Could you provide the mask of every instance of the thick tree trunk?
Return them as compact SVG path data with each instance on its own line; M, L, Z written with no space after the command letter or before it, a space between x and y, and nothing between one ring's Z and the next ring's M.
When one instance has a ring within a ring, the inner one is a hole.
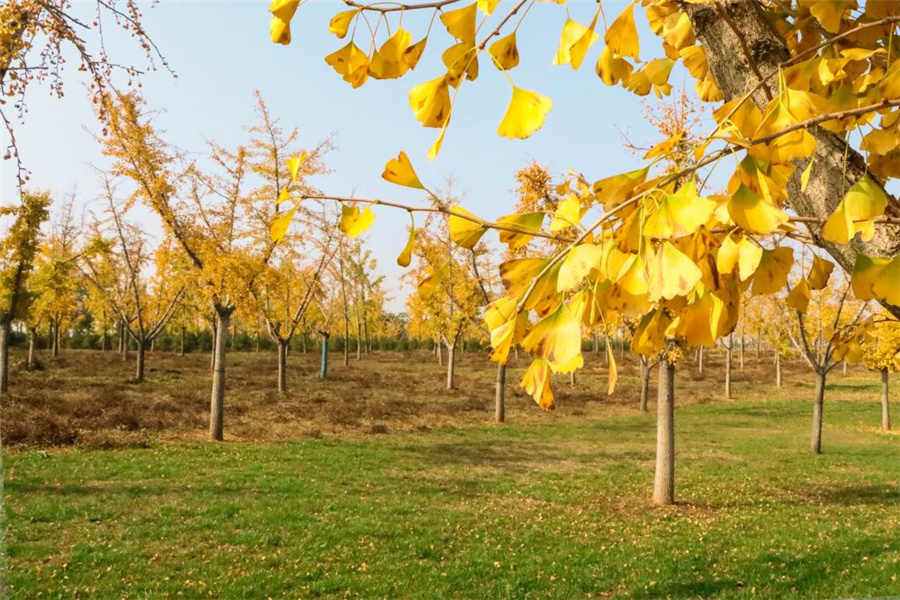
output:
M881 396L882 418L882 429L888 432L891 428L889 394L889 371L886 369L881 369Z
M776 352L775 360L776 378L776 384L778 388L782 388L782 364L781 357L780 353Z
M144 340L137 340L137 347L136 349L137 355L135 377L135 383L141 383L144 381L145 369L145 360L146 344Z
M4 393L8 392L9 384L9 350L10 322L0 322L0 393Z
M215 323L212 328L212 344L210 354L210 370L213 371L215 367L217 341L218 339L217 326Z
M501 423L505 422L505 393L506 371L507 367L506 364L498 364L495 394L495 420L497 423Z
M455 387L455 344L451 345L448 344L447 374L446 386L448 390L453 390Z
M822 450L822 441L823 419L824 403L826 376L824 369L816 375L816 382L811 437L811 442L810 447L812 452L816 454L821 454Z
M657 434L657 445L653 500L656 505L674 505L675 489L674 473L675 469L674 412L674 391L675 365L670 363L666 359L662 359L659 366Z
M277 388L279 393L285 393L287 390L286 374L287 362L287 341L280 339L277 342L278 366L278 375Z
M648 357L641 355L640 357L641 371L641 385L640 408L642 412L648 412L649 392L649 385L651 370Z
M443 366L442 344L440 340L438 340L435 346L435 350L437 357L439 366Z
M725 399L732 399L732 369L733 355L734 337L733 333L729 335L728 339L726 355L725 384Z
M216 306L216 333L215 337L213 377L210 408L209 441L222 441L224 430L224 407L226 366L225 364L229 322L233 311L233 307Z
M777 72L779 67L790 56L785 40L770 26L759 0L721 0L715 4L684 4L696 34L705 49L710 71L728 101L739 98L759 82L753 66L764 76ZM818 140L807 185L801 189L801 176L809 160L800 161L788 184L788 194L791 206L800 216L820 218L831 214L842 199L843 193L866 174L866 163L861 154L849 146L838 136L819 127L813 127L809 132ZM852 271L858 253L887 257L896 256L900 250L900 226L879 226L870 241L854 240L848 245L836 245L825 242L821 237L821 225L812 224L810 230L817 244L824 249L848 272ZM751 96L757 106L764 108L768 102L766 88L762 87ZM896 202L891 202L887 211L888 216L896 217L899 210ZM767 80L769 93L778 88L777 75ZM716 11L716 4L727 13L728 19L721 18ZM896 316L900 316L900 307L886 306ZM745 57L744 46L749 50L753 64Z

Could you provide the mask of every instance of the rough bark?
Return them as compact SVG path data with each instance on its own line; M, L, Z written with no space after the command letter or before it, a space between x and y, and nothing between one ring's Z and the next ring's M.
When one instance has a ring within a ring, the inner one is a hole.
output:
M741 97L760 81L742 49L746 46L756 68L764 76L774 72L790 55L786 44L769 23L759 0L720 0L717 4L729 16L728 20L721 18L712 4L683 4L691 20L695 33L705 49L710 71L727 101ZM800 177L809 160L800 161L787 186L791 206L800 216L820 218L829 215L835 210L845 191L866 174L866 163L861 154L843 142L838 136L818 126L809 131L818 140L806 190L801 190ZM824 249L847 271L851 271L858 253L888 257L896 256L900 251L900 226L879 226L873 238L867 242L857 239L845 246L831 244L821 239L821 225L810 225L810 231L817 244ZM768 102L765 88L761 88L752 95L753 102L763 109ZM900 215L900 205L892 198L887 211L889 216ZM900 307L885 306L896 316L900 317ZM777 87L777 76L768 80L770 88Z
M881 397L882 419L882 429L888 432L891 428L889 394L889 373L887 369L881 369Z
M209 441L222 441L224 432L224 412L225 378L226 370L225 366L226 352L229 324L234 307L216 306L216 329L214 353L213 379L211 395L209 433Z
M497 423L501 423L505 422L505 394L506 372L506 364L498 364L495 394L495 420Z
M660 363L659 368L657 434L657 445L653 500L656 505L674 505L675 491L674 471L675 467L674 416L674 386L675 366L664 359Z
M821 454L822 450L822 440L823 420L826 374L823 369L816 373L816 380L814 404L810 447L812 452L816 454Z
M142 340L137 340L137 355L135 377L135 383L141 383L144 381L145 369L145 362L146 342Z

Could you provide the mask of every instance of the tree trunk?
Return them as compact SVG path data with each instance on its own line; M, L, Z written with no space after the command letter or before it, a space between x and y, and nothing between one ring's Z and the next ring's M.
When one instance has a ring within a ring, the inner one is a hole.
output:
M10 322L0 322L0 393L4 393L8 392L9 384L9 348L10 326Z
M575 370L573 369L570 373L570 386L574 387L576 384L576 379Z
M728 101L738 98L758 83L757 71L764 75L777 72L782 64L790 55L785 41L770 24L758 0L722 0L716 3L729 17L721 18L713 4L684 4L698 38L704 48L711 74ZM833 213L846 190L866 175L866 162L860 153L848 146L841 137L820 127L812 127L808 132L816 138L816 146L806 186L801 184L801 175L810 161L800 161L787 186L791 206L800 216L820 218ZM837 245L825 242L821 237L822 225L810 224L810 231L817 245L824 249L848 272L852 271L858 253L884 257L895 257L900 251L900 229L896 226L879 226L871 240L865 242L858 238L847 245ZM767 89L762 87L752 95L753 102L763 110L768 102ZM778 81L776 76L768 79L768 93L773 96L777 93ZM894 316L900 316L900 307L885 306ZM749 49L754 65L748 61L743 48Z
M135 383L141 383L144 381L145 369L145 356L146 344L144 340L140 339L137 342L137 350L136 348L137 355L135 377Z
M435 350L437 357L439 366L443 366L442 344L440 340L436 341Z
M52 357L57 359L59 355L60 345L60 319L56 318L54 323L52 345Z
M742 318L741 323L740 341L739 354L739 366L740 370L744 370L745 364L744 349L745 345L744 322Z
M122 348L122 360L127 362L129 357L130 341L128 330L123 323Z
M882 418L882 429L888 431L891 429L889 395L889 372L886 368L881 370L881 396Z
M29 328L29 345L27 362L26 367L28 370L32 370L35 366L35 356L37 340L37 330L34 328Z
M725 388L725 399L731 400L732 396L732 365L733 353L734 337L733 333L729 335L728 340L726 356L726 365Z
M842 361L842 375L845 376L847 375L847 366L848 364L846 360Z
M320 379L327 379L328 359L328 341L329 337L326 333L322 336L321 347L320 376Z
M210 357L210 369L212 372L215 368L216 352L218 336L218 331L217 326L215 323L212 328L212 343Z
M455 387L455 344L451 345L448 344L447 374L446 386L448 390L453 390Z
M641 371L641 385L640 408L642 412L648 412L649 392L649 385L651 370L648 357L641 355L640 357Z
M593 346L594 354L599 356L600 352L599 340L600 340L599 332L595 329L593 333Z
M778 388L782 388L782 366L781 357L780 353L776 352L775 360L776 378L776 384Z
M822 450L822 440L823 418L824 403L826 376L824 369L816 375L816 381L814 405L811 438L811 451L816 454L821 454Z
M278 338L277 342L278 364L278 375L277 388L279 393L285 393L287 390L286 376L287 358L287 341Z
M703 375L704 367L704 356L705 350L703 346L699 347L698 360L698 373Z
M46 348L48 351L52 351L53 341L52 343L53 337L54 326L52 318L50 319L48 325L48 331L47 344Z
M658 505L674 505L675 489L674 475L675 465L674 412L674 391L675 365L663 358L659 364L657 435L657 447L653 498L653 502Z
M186 327L182 324L180 335L180 356L185 356L185 349Z
M495 420L497 423L501 423L505 422L505 391L506 371L507 367L506 364L498 364L495 394Z
M216 306L216 328L215 343L213 355L214 360L210 410L209 437L210 441L222 441L224 430L224 407L226 363L226 348L230 319L233 311L233 307Z

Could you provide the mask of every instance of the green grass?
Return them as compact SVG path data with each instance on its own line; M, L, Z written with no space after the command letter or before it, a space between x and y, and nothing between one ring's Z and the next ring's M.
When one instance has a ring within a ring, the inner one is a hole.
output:
M825 455L808 453L808 402L738 402L689 406L677 411L677 507L658 508L648 504L653 464L654 417L645 415L531 426L481 427L365 438L359 441L314 440L281 444L198 444L111 451L24 452L7 455L13 598L294 598L317 597L406 598L554 598L607 597L824 598L900 595L900 437L877 433L878 403L830 402L826 405Z

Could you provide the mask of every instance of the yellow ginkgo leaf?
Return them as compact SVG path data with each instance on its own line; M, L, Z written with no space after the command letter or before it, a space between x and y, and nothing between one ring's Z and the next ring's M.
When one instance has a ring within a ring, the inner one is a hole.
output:
M874 283L872 290L875 298L894 306L900 306L900 257L893 259L884 266Z
M296 203L287 212L276 215L270 227L270 236L273 241L277 243L283 239L288 231L298 207L300 203Z
M395 79L403 76L409 68L406 58L406 52L412 40L411 33L399 27L392 36L386 40L382 46L373 54L369 64L369 75L376 79Z
M558 49L552 64L559 65L570 64L576 71L583 61L587 51L599 38L599 34L594 31L596 24L596 17L589 28L571 19L567 19L562 30Z
M799 313L805 313L808 308L811 296L810 286L804 277L794 287L785 299L785 303Z
M666 332L671 323L671 319L663 310L656 308L645 314L641 319L632 337L631 350L636 353L647 356L658 355L666 346Z
M767 295L776 293L785 287L788 275L794 262L793 253L793 248L787 247L779 247L772 250L764 249L759 264L754 274L752 291L752 295Z
M509 70L518 66L520 58L517 46L516 32L514 29L510 34L499 39L491 44L488 50L496 67L502 70Z
M559 203L549 227L550 231L555 232L563 230L576 225L580 222L583 212L579 198L571 194Z
M500 0L477 0L477 5L479 10L483 12L485 16L490 16L498 4Z
M536 323L522 340L522 347L536 357L545 360L554 372L569 372L580 367L581 349L581 326L570 309L565 303L560 303L557 309Z
M807 277L808 284L811 290L821 290L825 288L835 267L834 263L819 257L818 255L814 254L811 269Z
M449 85L446 77L442 76L436 79L420 84L412 89L409 94L409 101L416 118L424 127L441 128L449 119L451 108L451 102L449 92Z
M814 164L814 159L810 159L807 166L804 170L801 175L801 192L805 192L808 186L809 181L811 174L812 168Z
M271 0L269 11L273 16L271 21L270 30L270 37L273 42L285 45L289 44L291 40L290 27L290 23L300 3L300 0Z
M614 393L618 379L618 373L617 366L609 337L607 336L605 346L607 356L608 372L608 380L607 391L608 395L612 395Z
M742 183L738 189L732 196L728 204L728 211L731 218L735 223L747 232L759 234L769 234L776 230L789 219L788 215L779 208L765 201L756 194L747 186Z
M526 290L533 280L547 265L550 259L544 258L523 258L519 259L515 259L501 263L499 270L502 283L512 296L518 297Z
M629 199L634 193L636 188L645 183L647 175L649 172L649 166L638 170L612 176L596 181L592 187L593 193L597 196L597 200L608 210Z
M359 9L353 9L335 14L332 18L329 25L329 31L340 39L342 39L347 35L351 22L359 13Z
M404 59L410 71L415 69L425 49L428 40L427 36L413 44L408 46L404 52Z
M417 289L418 296L422 300L428 300L434 294L449 272L451 263L447 262L427 276L418 284Z
M325 57L326 63L330 65L344 80L352 85L352 87L357 88L364 84L367 79L369 62L367 54L360 49L351 41L344 47Z
M283 187L276 202L276 206L292 200L293 197L291 195L288 188Z
M864 229L868 226L868 222L883 215L887 205L887 197L882 187L867 177L863 177L851 186L843 198L843 202L847 204L847 209L850 217L854 222L856 231L863 231L863 239L867 241L871 239L871 234L867 235Z
M447 29L450 34L459 41L472 43L475 41L476 29L477 7L476 2L461 8L442 13L440 19Z
M498 135L512 139L525 139L543 126L546 115L552 109L552 100L538 93L522 89L514 86L511 101L503 118L498 128Z
M400 266L405 268L409 266L411 262L412 255L415 245L416 236L415 223L411 212L410 214L411 222L409 235L407 243L397 259L397 264Z
M649 291L650 285L649 277L645 263L641 254L632 254L629 258L622 266L619 273L616 278L617 285L624 291L631 295L636 296L647 295Z
M401 151L397 158L391 159L387 162L382 177L387 181L399 185L419 189L425 189L416 174L406 153Z
M692 179L673 194L667 194L652 214L646 219L643 229L643 234L649 238L663 239L687 236L695 233L700 226L707 223L716 207L716 203L697 194L694 181Z
M725 307L723 301L700 283L691 300L686 307L682 309L670 327L676 337L683 339L688 347L714 347L717 339Z
M837 244L847 244L856 232L855 225L850 216L846 203L842 201L837 208L828 218L822 229L822 236L826 241Z
M804 3L808 6L810 12L822 25L824 29L830 33L837 33L840 31L841 21L844 13L857 7L857 0L808 0Z
M545 214L542 212L530 212L532 213L515 214L504 216L496 220L498 224L536 233L540 231L544 220ZM513 250L520 248L526 245L533 239L532 235L515 231L499 230L499 238L501 243L508 244L510 249Z
M291 43L291 39L290 24L276 17L273 17L270 22L270 38L273 43L288 45Z
M865 301L875 299L874 287L885 267L891 262L890 259L865 255L861 253L857 255L853 270L851 274L851 286L855 297L860 300Z
M458 87L461 78L465 75L466 79L472 81L478 78L479 68L477 49L473 42L459 42L446 50L442 55L442 60L447 69L447 73L446 77L449 84L454 88Z
M374 221L375 216L369 205L361 212L357 206L351 206L347 204L342 204L342 216L339 225L339 230L345 233L348 237L355 238L370 228Z
M475 216L470 211L458 206L450 208L451 215L448 220L448 226L451 239L457 244L462 247L470 249L476 245L487 231L486 227L474 220Z
M681 296L687 296L702 279L702 272L692 260L669 242L665 241L659 245L655 264L650 270L650 279L649 294L652 301L661 298L669 300Z
M296 157L287 160L287 164L290 170L291 174L291 181L296 182L298 178L299 170L301 166L308 158L308 152L304 150L301 154Z
M632 2L616 19L610 26L605 35L604 39L606 44L616 56L621 57L628 56L639 62L639 38L634 16L634 3Z
M641 70L634 73L630 76L626 86L629 90L640 96L648 95L652 90L659 99L669 94L672 86L667 82L674 65L674 60L667 58L660 58L648 62Z
M538 359L533 361L524 374L520 384L525 391L531 396L542 409L547 410L555 410L554 396L550 387L550 378L551 372L549 366L546 361Z
M571 290L580 285L591 270L597 267L603 257L603 249L599 246L592 243L586 243L574 247L565 258L560 268L557 283L557 291L563 292Z
M608 86L616 85L629 80L634 67L626 59L615 56L610 47L606 46L602 52L595 67L595 71L598 77Z

